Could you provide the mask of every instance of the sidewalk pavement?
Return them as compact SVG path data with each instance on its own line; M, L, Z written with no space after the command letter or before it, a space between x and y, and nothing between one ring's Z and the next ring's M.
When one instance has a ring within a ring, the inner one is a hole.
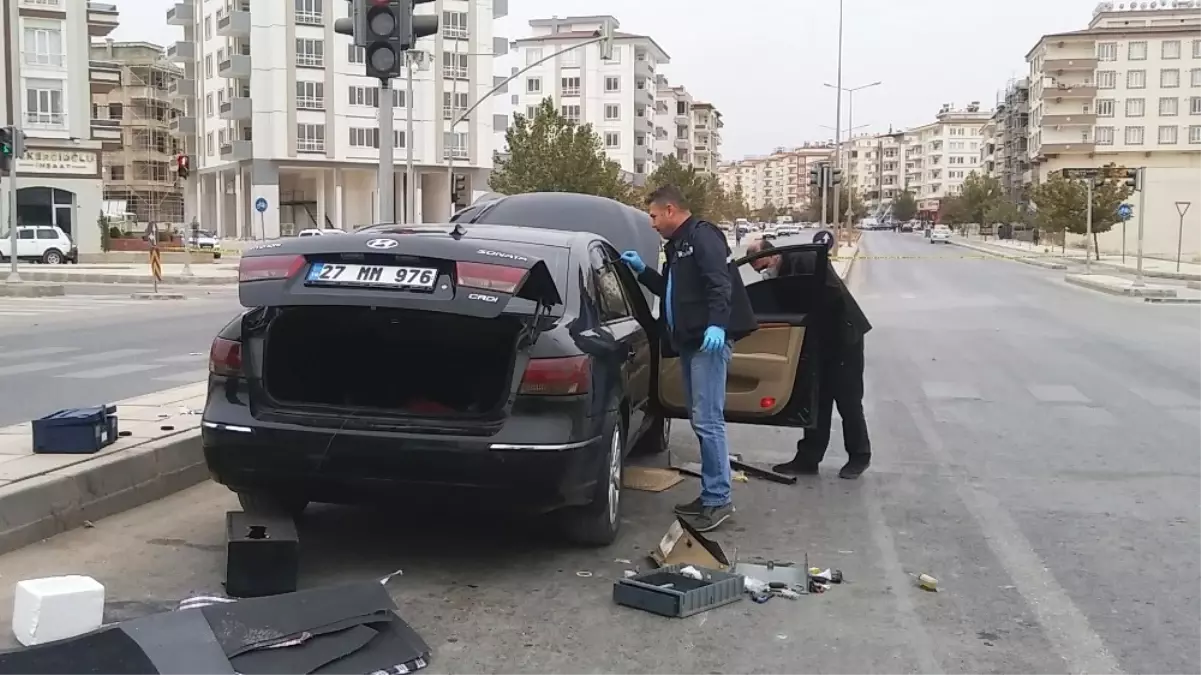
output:
M1069 248L1062 252L1060 248L1041 245L1037 247L1030 243L1011 240L999 240L983 241L972 238L971 243L988 245L1036 257L1064 260L1080 264L1085 262L1083 249ZM1182 261L1178 273L1175 261L1144 256L1143 263L1144 276L1156 278L1183 280L1201 280L1201 264ZM1137 273L1137 260L1133 252L1128 252L1123 263L1122 255L1103 254L1100 261L1093 260L1093 265L1131 274Z
M954 237L949 241L952 245L1003 258L1047 269L1060 270L1066 270L1068 267L1064 260L1057 258L1045 256L1031 252L1023 253L1014 249L975 241L970 242L959 237Z
M118 402L119 437L115 443L95 454L34 454L32 450L31 422L0 428L0 553L4 553L162 497L203 481L208 477L201 450L199 426L208 382L201 382Z
M22 281L68 283L104 283L148 285L154 282L148 265L95 265L82 264L78 265L22 265L19 270ZM218 285L233 284L237 282L237 265L220 264L190 265L191 276L185 276L183 264L163 264L161 284L178 285Z

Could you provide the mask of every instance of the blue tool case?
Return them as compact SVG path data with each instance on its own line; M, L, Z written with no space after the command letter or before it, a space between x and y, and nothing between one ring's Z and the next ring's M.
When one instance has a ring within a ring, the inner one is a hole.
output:
M65 409L32 421L33 451L39 454L93 454L114 442L118 435L118 421L115 404L92 407Z

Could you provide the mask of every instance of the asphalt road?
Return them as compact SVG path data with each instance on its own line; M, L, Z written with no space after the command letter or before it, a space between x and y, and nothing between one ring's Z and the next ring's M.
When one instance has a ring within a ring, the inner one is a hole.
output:
M758 605L746 601L683 620L670 620L612 605L610 584L653 546L671 522L670 505L695 495L693 479L663 494L627 492L622 538L604 551L558 546L533 522L498 520L488 510L431 517L429 508L393 514L338 508L314 509L302 521L302 585L311 586L405 570L392 587L402 613L434 647L432 672L1201 672L1199 648L1199 411L1201 319L1194 307L1143 305L1063 285L1062 274L1000 260L965 259L961 248L928 245L919 235L871 233L865 246L868 255L935 256L929 259L860 260L851 283L876 327L868 338L868 408L876 462L860 482L840 481L835 474L843 458L838 431L822 475L789 487L760 482L735 485L738 515L715 539L742 557L768 557L842 569L848 582L827 593ZM221 591L224 511L236 503L221 487L208 484L0 558L0 607L11 606L12 580L58 573L89 573L107 585L112 620L167 609L189 594ZM731 429L732 446L753 461L788 459L795 433L739 426ZM696 444L685 425L676 425L672 448L677 455L694 457ZM919 590L912 574L936 575L940 593Z
M130 298L132 288L115 285L99 286L69 285L67 296L46 298L0 298L0 426L18 423L68 407L98 405L198 381L206 377L208 349L214 335L239 309L234 289L207 290L190 287L179 291L189 295L185 300L137 300Z

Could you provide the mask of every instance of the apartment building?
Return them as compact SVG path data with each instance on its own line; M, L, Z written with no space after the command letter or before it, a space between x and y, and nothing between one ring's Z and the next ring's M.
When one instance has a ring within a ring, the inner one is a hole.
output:
M808 207L810 198L809 173L811 168L821 162L829 162L832 158L834 150L833 144L807 143L794 148L778 148L769 155L761 157L753 157L720 165L717 169L718 180L725 191L732 193L740 187L748 207L754 211L769 206L790 211L801 211Z
M715 173L721 161L720 149L722 141L721 131L724 125L721 113L712 103L694 101L692 105L692 117L691 124L693 131L693 166L701 172L708 174Z
M414 92L410 101L402 78L391 85L394 114L392 139L381 139L378 128L379 82L364 76L364 52L352 45L350 37L334 33L334 20L348 15L349 3L331 0L179 0L167 13L167 23L182 27L182 39L167 49L167 57L182 66L185 76L173 84L172 93L183 112L171 124L185 138L193 173L187 188L185 220L197 216L203 225L227 237L269 238L311 227L349 228L372 222L402 222L405 201L404 165L410 152L416 165L416 215L418 221L447 220L451 211L445 163L451 158L472 192L483 192L492 161L496 127L507 121L494 119L487 100L465 121L452 127L452 120L493 88L492 56L505 53L507 40L493 37L493 20L507 14L507 0L450 0L418 6L418 14L441 11L439 34L423 40L414 62ZM392 142L396 166L395 213L379 214L376 181L380 143ZM406 117L414 119L413 138L406 133Z
M694 160L693 119L692 107L694 102L692 94L682 85L671 85L664 75L660 74L656 77L655 138L655 165L661 164L665 157L674 155L679 162L686 166L692 165Z
M992 111L982 109L979 102L973 102L963 108L956 108L949 104L943 105L932 123L904 131L902 142L905 167L905 179L900 185L914 194L922 217L933 218L937 213L943 199L960 194L965 177L974 172L982 172L983 167L980 149L983 143L983 129L992 117ZM894 188L892 192L894 197L899 191ZM889 186L885 185L886 199Z
M114 5L83 0L0 0L3 9L0 39L0 72L12 77L0 77L0 126L17 123L26 135L26 156L14 164L17 190L17 223L24 225L54 224L66 231L83 254L100 251L100 233L95 224L102 209L101 155L103 139L113 139L115 131L92 124L91 95L108 91L120 84L120 68L114 64L90 60L89 48L90 38L107 36L117 27L119 15ZM7 220L0 228L7 233ZM9 90L13 82L19 91Z
M517 111L530 114L544 98L551 98L567 119L590 124L603 141L606 154L620 165L636 184L641 184L655 168L657 75L660 67L670 62L668 54L651 37L618 31L619 23L613 16L599 15L530 20L532 35L513 42L523 66L528 66L554 55L519 78ZM599 44L563 52L570 46L592 40L605 25L613 27L615 38L611 60L602 59Z
M117 64L121 70L121 85L106 93L94 94L92 100L93 126L116 130L117 140L105 140L102 157L103 195L106 215L122 214L138 223L183 223L183 187L177 176L177 155L180 145L178 135L170 129L170 122L178 113L171 96L169 87L184 75L180 67L166 60L162 46L143 42L116 42L109 40L101 44L93 43L90 50L93 59Z
M1109 163L1146 169L1145 249L1152 254L1174 254L1177 246L1177 201L1197 201L1198 172L1201 168L1201 3L1176 1L1169 3L1098 4L1087 29L1043 36L1025 56L1029 65L1030 99L1029 156L1032 163L1031 182L1041 182L1051 172L1066 168L1102 166ZM1194 252L1201 250L1201 208L1192 208L1186 217L1184 249ZM1101 236L1102 250L1121 249L1121 228Z
M1029 121L1030 116L1029 81L1025 78L1011 80L998 100L992 118L982 127L981 162L982 172L998 178L1007 196L1014 201L1024 201L1026 188L1031 180L1031 166L1028 153Z
M843 177L847 189L856 191L863 201L869 215L880 217L887 215L887 209L893 199L906 189L914 189L919 183L920 177L907 171L905 163L910 141L915 137L906 132L892 132L884 134L867 134L859 135L843 143Z

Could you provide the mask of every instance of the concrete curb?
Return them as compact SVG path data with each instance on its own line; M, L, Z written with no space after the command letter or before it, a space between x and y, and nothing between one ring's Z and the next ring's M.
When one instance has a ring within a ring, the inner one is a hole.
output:
M1188 289L1201 290L1201 281L1189 281L1186 285Z
M204 481L208 478L198 429L190 429L78 463L0 487L0 554L12 551L83 525L161 498Z
M1143 273L1144 277L1186 281L1201 281L1201 274L1196 274L1180 272L1160 271L1148 270L1144 268ZM1093 265L1107 269L1120 271L1129 274L1137 274L1137 270L1128 266L1124 266L1117 264L1093 261Z
M1110 285L1086 278L1085 275L1074 275L1068 274L1064 279L1066 283L1087 289L1115 296L1151 299L1171 299L1176 297L1176 289L1149 287L1126 287L1116 288Z
M186 295L179 293L166 293L144 292L136 292L131 294L131 299L136 299L152 301L167 300L183 300L188 299Z
M860 258L863 250L862 237L856 244L856 248L855 253L849 261L842 278L844 282L849 278L857 260Z
M950 240L950 244L994 256L998 258L1009 260L1045 269L1056 270L1064 270L1068 269L1067 264L1050 261L1028 256L1012 255L991 249L973 245L961 241Z
M111 284L124 284L149 285L153 283L153 278L148 274L130 274L76 273L36 271L21 271L21 277L34 281L65 283ZM194 276L190 277L175 276L164 277L160 284L169 285L186 285L193 286L236 285L237 278L205 277Z
M1160 297L1144 297L1143 300L1148 303L1165 304L1201 304L1201 298Z
M47 297L57 297L66 295L65 288L62 284L28 283L23 281L17 284L10 284L6 282L0 282L0 297L22 297L26 298Z

